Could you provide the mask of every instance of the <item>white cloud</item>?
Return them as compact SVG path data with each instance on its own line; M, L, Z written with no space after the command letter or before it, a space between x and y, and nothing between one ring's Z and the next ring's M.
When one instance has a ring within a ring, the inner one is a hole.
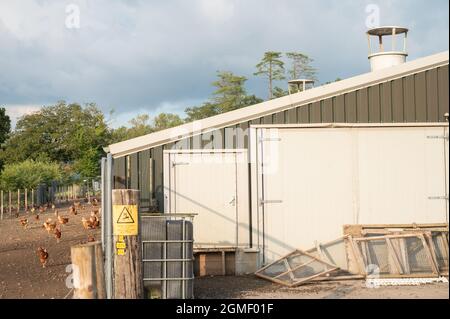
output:
M253 76L254 66L266 50L301 51L312 56L319 71L319 79L324 82L369 71L365 34L366 6L369 2L379 4L381 24L396 24L410 27L410 60L448 49L449 5L447 0L424 1L420 0L367 0L363 1L343 0L312 1L300 0L242 1L230 0L116 1L98 0L94 1L80 0L52 1L44 0L12 1L0 0L0 105L40 105L61 100L83 102L97 102L105 112L114 108L118 114L135 114L141 110L151 112L166 111L173 106L162 107L166 101L185 101L172 103L178 112L191 105L189 101L199 101L209 96L212 90L210 84L214 79L216 70L228 70L249 78L248 89L250 93L266 97L265 81ZM66 5L72 3L80 6L80 29L65 28Z
M224 22L232 18L234 14L235 5L233 0L199 0L199 7L202 14L209 19L214 23L220 22Z
M19 118L25 115L30 114L37 112L41 109L41 105L4 105L6 111L6 115L10 117L13 128Z

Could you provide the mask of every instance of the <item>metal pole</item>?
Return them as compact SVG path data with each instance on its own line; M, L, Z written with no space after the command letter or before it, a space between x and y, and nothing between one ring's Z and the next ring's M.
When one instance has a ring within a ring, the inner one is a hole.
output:
M183 226L182 233L182 241L183 239L182 246L182 260L183 258L182 267L182 279L183 277L182 284L182 299L186 299L186 238L186 228L185 217L183 217L182 220L182 228Z
M408 32L405 32L403 47L404 52L406 53L407 51L407 36Z
M31 204L33 208L34 206L34 189L32 189L31 192Z
M25 210L28 210L28 191L25 187L25 199L24 197L25 203Z
M112 264L113 261L112 256L112 214L112 187L113 189L112 176L113 160L112 155L108 152L106 160L106 169L105 193L104 195L105 199L104 216L101 218L105 220L105 273L106 289L107 299L112 299L113 293L113 284L112 277L113 273Z
M396 49L396 41L395 36L396 38L396 28L393 28L392 37L392 51L395 51Z
M105 226L105 220L104 216L105 214L103 213L105 209L105 198L106 188L105 181L106 181L105 177L105 173L106 167L105 169L106 163L106 158L103 157L101 160L101 208L102 212L101 221L101 230L102 228L101 234L102 250L105 251L105 230L104 232Z

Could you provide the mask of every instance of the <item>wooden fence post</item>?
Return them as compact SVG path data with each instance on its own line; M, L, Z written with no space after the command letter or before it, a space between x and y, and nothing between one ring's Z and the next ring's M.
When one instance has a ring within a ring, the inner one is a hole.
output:
M17 213L19 213L20 209L20 189L18 189L17 194Z
M12 203L12 196L11 191L7 192L9 193L9 205L8 205L10 217L12 217L12 205L11 207Z
M3 190L1 190L0 193L0 208L1 216L1 220L3 220L3 212L4 208L3 197Z
M104 299L106 295L103 265L103 257L101 241L73 246L71 248L71 256L73 271L74 299Z
M87 182L87 190L88 204L91 204L90 196L89 185L89 179Z
M106 299L106 286L105 282L104 265L104 258L102 245L100 241L96 241L95 244L96 269L97 289L97 299Z
M140 235L138 210L139 212L139 190L132 190L118 189L112 191L112 203L113 207L112 212L113 234L113 266L114 290L113 295L114 299L143 299L142 262L142 251Z

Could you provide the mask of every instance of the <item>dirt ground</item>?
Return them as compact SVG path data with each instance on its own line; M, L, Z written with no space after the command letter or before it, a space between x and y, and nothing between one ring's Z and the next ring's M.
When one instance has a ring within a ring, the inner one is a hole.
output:
M45 213L41 214L39 220L35 220L34 215L21 213L19 218L6 219L0 222L0 299L5 298L15 299L20 298L28 298L32 299L41 298L72 298L71 291L66 285L66 281L71 272L67 267L70 263L70 247L83 242L87 242L88 235L92 235L96 240L100 240L100 230L84 230L80 218L89 216L92 208L83 202L84 209L75 216L68 213L68 205L57 208L60 216L69 217L69 222L61 227L62 236L58 244L53 234L49 235L42 225L47 218L57 219L52 209L48 209ZM46 248L49 254L48 262L46 268L42 268L36 251L39 246ZM28 218L28 229L24 229L19 222L20 218Z
M394 286L374 288L366 288L364 280L313 283L294 288L287 288L267 281L252 275L250 276L241 276L235 277L231 276L221 277L204 277L195 279L194 288L195 298L202 299L216 298L235 299L449 299L449 283L436 283L417 286Z
M48 235L41 224L48 218L56 219L51 209L41 215L39 220L35 220L33 216L27 216L29 223L28 229L23 229L19 221L23 214L18 218L6 219L0 222L0 299L5 298L15 299L20 298L44 299L55 298L72 298L72 291L65 285L71 272L67 267L70 263L70 246L86 242L89 234L100 240L100 230L84 230L80 218L89 216L91 210L88 206L76 216L68 214L67 207L57 207L60 215L69 217L69 223L62 226L62 237L59 244L52 235ZM304 285L296 288L286 288L251 275L249 276L204 277L194 279L195 298L244 299L259 298L263 299L286 298L293 299L330 298L334 299L347 298L353 299L358 298L385 298L389 299L400 298L449 299L449 284L439 283L419 286L385 287L374 289L366 288L363 280L335 282L324 282ZM36 251L39 246L46 248L49 253L47 268L42 268Z

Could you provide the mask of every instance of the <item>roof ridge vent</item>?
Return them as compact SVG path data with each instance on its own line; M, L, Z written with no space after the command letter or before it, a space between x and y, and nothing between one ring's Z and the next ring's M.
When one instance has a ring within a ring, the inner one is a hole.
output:
M407 28L396 26L384 26L371 29L367 31L369 53L368 58L370 62L371 71L374 71L394 66L405 63L408 55L407 50L407 35L409 30ZM372 53L372 41L373 37L378 37L378 50ZM383 40L387 37L391 37L391 49L388 51L385 50L385 44ZM397 39L403 35L403 48L400 50L397 49Z

